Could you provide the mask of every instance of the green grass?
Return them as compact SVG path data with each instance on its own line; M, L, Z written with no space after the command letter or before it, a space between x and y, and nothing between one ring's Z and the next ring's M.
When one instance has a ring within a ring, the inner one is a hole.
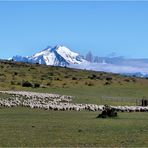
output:
M120 113L118 118L112 119L98 119L95 117L99 114L96 112L78 112L68 111L64 112L54 111L47 111L35 109L32 110L27 108L10 108L6 109L2 108L0 111L0 146L10 146L14 147L21 146L41 146L39 147L46 146L73 146L77 147L84 146L110 146L131 146L129 147L138 146L148 146L148 118L147 113Z
M77 147L104 146L113 147L117 146L122 147L126 146L131 147L135 146L139 147L143 146L148 147L148 113L119 113L119 117L114 119L96 119L98 112L90 112L84 111L80 112L68 111L63 112L61 111L49 111L17 107L18 108L0 108L0 146L12 147L25 146L36 146L40 147L47 146L72 146ZM126 77L115 74L109 73L80 70L40 65L0 61L0 90L19 90L40 92L59 93L57 94L71 95L75 97L73 102L80 103L94 103L99 104L122 105L135 105L135 98L140 99L144 96L148 96L148 79ZM110 101L101 100L102 96L133 98L133 101L129 99L122 101L118 100ZM31 82L32 84L37 83L41 84L41 88L23 87L21 85L23 80ZM8 99L10 95L4 94L0 94L0 98ZM106 80L107 77L112 77L111 81ZM106 81L110 83L109 85L105 85ZM97 76L92 78L93 75Z
M144 96L148 96L148 80L146 79L130 77L127 77L115 74L102 72L98 72L82 70L79 70L67 68L56 67L41 65L21 63L10 62L6 61L0 61L0 90L23 90L40 92L44 92L57 93L67 95L71 95L75 97L74 102L81 103L94 103L99 104L122 105L136 105L135 99L140 99ZM117 97L122 97L133 98L133 101L129 101L128 99L123 101L117 100L110 101L102 100L102 96ZM37 83L41 84L41 88L22 87L22 81L28 81L32 83L32 84ZM110 81L105 79L109 77L113 79ZM106 81L110 83L109 85L105 85Z

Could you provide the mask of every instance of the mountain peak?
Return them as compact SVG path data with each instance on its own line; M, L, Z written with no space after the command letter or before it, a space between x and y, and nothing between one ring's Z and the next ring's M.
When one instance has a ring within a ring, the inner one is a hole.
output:
M57 45L53 47L49 46L48 45L45 49L40 52L37 53L32 56L28 57L23 57L19 56L19 58L16 56L13 57L13 60L16 61L26 62L33 63L37 63L49 65L60 66L66 66L72 64L79 64L83 62L84 61L86 61L79 56L79 54L72 51L68 48L65 46L61 45Z

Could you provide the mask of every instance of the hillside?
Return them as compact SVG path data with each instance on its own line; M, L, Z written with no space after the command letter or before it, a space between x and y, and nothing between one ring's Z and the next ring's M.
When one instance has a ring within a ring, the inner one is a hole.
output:
M114 119L101 119L95 118L98 116L98 112L82 111L78 112L74 111L61 111L45 110L37 108L32 109L25 107L11 107L7 108L1 106L0 119L1 126L0 127L0 146L12 146L16 147L21 146L42 146L50 146L84 147L96 147L105 146L122 147L147 146L148 144L147 138L148 138L147 132L148 130L147 121L148 119L147 112L138 112L126 113L119 112L118 117ZM122 76L117 74L82 70L73 69L61 67L56 67L43 65L22 63L10 61L4 61L0 60L0 90L20 90L40 92L49 92L74 96L74 102L103 104L120 105L135 105L135 98L139 99L143 96L148 96L148 80L143 78L138 78ZM101 96L118 97L114 100L104 100ZM1 93L0 98L11 100L9 95ZM117 99L121 97L123 99Z
M0 90L24 90L42 92L49 92L63 94L67 95L71 95L75 97L74 101L82 103L94 103L99 104L103 103L116 104L128 104L132 105L135 101L124 100L124 102L120 100L107 100L107 102L103 101L101 96L114 97L125 97L131 99L139 99L144 96L148 96L148 91L147 93L148 85L148 80L143 78L137 78L124 76L117 74L108 73L83 70L74 69L63 67L58 67L35 64L23 63L17 62L0 60ZM30 85L25 86L26 82Z

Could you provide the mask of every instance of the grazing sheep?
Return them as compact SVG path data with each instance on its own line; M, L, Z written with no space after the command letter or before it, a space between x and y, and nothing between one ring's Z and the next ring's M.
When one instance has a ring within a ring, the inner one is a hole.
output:
M79 111L83 110L96 111L101 111L104 109L104 105L88 104L81 104L71 103L71 102L73 98L72 96L68 96L55 94L41 93L30 92L20 91L0 91L0 93L8 94L11 96L7 99L0 98L0 106L7 107L12 107L21 106L33 108L38 108L48 110L59 110L63 111L70 110ZM125 112L148 112L148 106L143 107L141 106L111 106L112 109L113 107L116 111Z

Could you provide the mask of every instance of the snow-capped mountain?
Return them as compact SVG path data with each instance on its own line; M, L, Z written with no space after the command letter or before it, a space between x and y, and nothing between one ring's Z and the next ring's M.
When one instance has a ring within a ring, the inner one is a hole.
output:
M110 72L115 73L119 73L124 75L142 77L148 77L148 59L126 59L123 57L98 57L98 58L97 62L90 62L86 60L81 56L79 54L72 51L68 48L64 46L60 46L50 47L50 46L40 52L37 53L32 56L22 57L24 56L14 56L12 59L15 61L21 62L36 63L48 65L57 66L66 66L72 68L82 69L98 71Z
M64 46L60 46L50 47L51 46L48 47L40 52L37 53L32 56L28 57L16 56L15 55L12 59L15 61L23 62L36 63L49 65L58 66L67 66L71 64L80 64L85 61L79 54L72 51L68 48Z

